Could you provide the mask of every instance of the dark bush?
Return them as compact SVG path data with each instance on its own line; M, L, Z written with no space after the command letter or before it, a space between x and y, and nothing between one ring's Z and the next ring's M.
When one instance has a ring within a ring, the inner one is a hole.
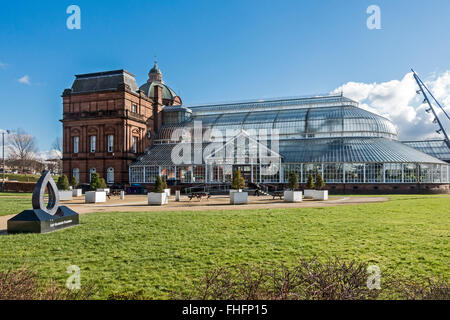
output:
M316 259L301 259L292 267L280 265L270 270L263 269L255 265L224 268L216 268L206 273L205 277L196 283L188 290L188 294L173 293L172 298L177 299L222 300L353 300L382 299L442 299L446 300L450 299L449 292L449 284L443 280L435 281L426 280L424 284L406 279L399 280L388 274L382 274L380 289L369 289L367 285L369 274L367 270L368 264L354 261L346 262L337 258L333 258L323 262Z
M19 270L13 271L0 272L0 300L85 300L90 298L94 292L94 287L91 285L84 285L78 290L70 290L64 287L59 286L52 280L48 286L42 286L39 282L36 274L23 267Z

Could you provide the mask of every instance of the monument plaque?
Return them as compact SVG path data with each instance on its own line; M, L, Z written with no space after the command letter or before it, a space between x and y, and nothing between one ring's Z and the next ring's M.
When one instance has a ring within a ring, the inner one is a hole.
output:
M23 211L7 221L7 227L8 233L46 233L80 224L79 223L79 214L65 206L59 206L59 195L57 187L51 176L50 171L44 171L42 175L35 186L32 197L32 203L33 209ZM48 193L48 201L45 205L45 191L47 187Z

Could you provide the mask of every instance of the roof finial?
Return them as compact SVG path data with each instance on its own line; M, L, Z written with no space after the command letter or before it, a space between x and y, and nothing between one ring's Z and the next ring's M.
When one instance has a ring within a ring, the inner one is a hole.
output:
M154 55L155 60L154 61L154 65L157 66L157 55Z

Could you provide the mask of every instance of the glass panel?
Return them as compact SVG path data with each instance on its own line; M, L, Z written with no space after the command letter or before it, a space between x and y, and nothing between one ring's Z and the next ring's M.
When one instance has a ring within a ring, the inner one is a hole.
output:
M402 168L401 164L396 164L388 163L386 164L385 165L385 174L386 176L385 181L388 183L401 183L402 181Z
M335 163L331 164L324 164L323 167L324 175L324 179L326 183L342 183L343 181L343 164L340 164Z
M382 183L383 181L383 164L381 163L368 163L370 164L366 164L366 182L369 183Z
M363 183L364 181L364 164L345 164L345 182L348 183Z
M432 166L430 165L424 164L420 164L420 169L419 182L425 183L429 183L432 182Z
M417 181L417 179L418 169L416 164L404 164L404 182L407 183L416 183Z

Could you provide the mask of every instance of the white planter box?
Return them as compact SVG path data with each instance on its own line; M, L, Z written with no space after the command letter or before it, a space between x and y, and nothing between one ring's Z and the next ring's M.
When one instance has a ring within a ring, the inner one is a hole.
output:
M102 191L89 191L85 193L85 203L97 203L106 202L106 192Z
M168 198L167 193L163 192L164 193L156 193L150 192L152 193L148 193L148 204L151 205L163 205L168 203Z
M176 197L175 201L179 202L181 199L181 192L180 190L176 190L176 192L175 199Z
M106 192L106 194L109 194L110 192L110 188L104 188L102 189L98 189L95 191L100 192Z
M316 200L328 200L328 190L315 190L313 194L313 199Z
M236 189L234 193L233 191L230 195L230 204L235 204L233 205L240 204L248 204L248 192L237 192Z
M72 192L72 196L74 197L78 197L82 196L82 189L73 189Z
M307 198L312 199L313 197L314 191L316 190L310 189L305 189L304 192L304 198Z
M235 189L230 189L229 192L230 197L232 193L238 192L242 192L242 189L237 190Z
M66 191L58 191L59 193L59 199L62 201L67 201L72 200L72 191L68 190Z
M171 190L169 187L168 189L164 189L164 191L167 195L167 197L171 196Z
M302 192L300 191L284 191L284 202L301 202L302 200Z

